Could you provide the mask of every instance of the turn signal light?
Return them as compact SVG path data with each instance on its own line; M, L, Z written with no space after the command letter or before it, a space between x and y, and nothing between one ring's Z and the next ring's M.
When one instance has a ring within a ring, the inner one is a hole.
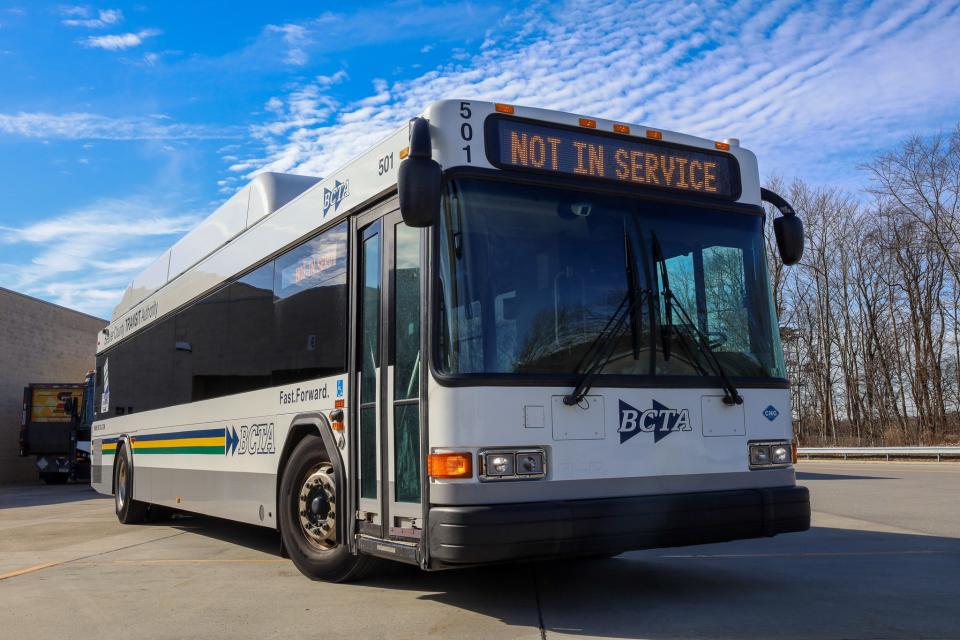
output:
M428 458L428 471L431 478L443 479L460 478L468 478L472 477L472 454L461 452L455 453L438 453L430 454Z

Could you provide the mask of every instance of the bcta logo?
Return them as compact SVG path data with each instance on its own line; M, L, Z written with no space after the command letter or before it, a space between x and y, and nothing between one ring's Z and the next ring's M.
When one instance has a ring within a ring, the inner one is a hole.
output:
M350 195L349 179L342 182L335 180L335 184L333 190L324 187L323 196L323 216L325 217L331 207L336 212L343 200Z
M236 428L232 426L225 429L225 454L229 455L242 454L254 455L275 453L274 423L260 423L262 424L240 425L239 434Z
M774 406L770 405L765 409L764 408L763 414L769 421L773 421L779 416L779 412Z
M654 434L654 444L673 432L680 431L692 431L688 409L677 410L668 408L655 400L652 401L652 408L641 411L621 400L619 404L620 421L618 430L621 444L641 432Z

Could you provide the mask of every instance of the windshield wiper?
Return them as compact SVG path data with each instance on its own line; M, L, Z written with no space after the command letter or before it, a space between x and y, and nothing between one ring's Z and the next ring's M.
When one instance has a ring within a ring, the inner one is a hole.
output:
M569 406L578 404L588 393L595 378L611 358L618 339L628 325L636 330L636 314L649 294L649 290L639 288L632 246L626 228L624 232L626 260L627 291L619 306L584 354L576 369L583 372L574 389L571 393L563 397L563 403ZM634 359L639 358L639 340L635 335L632 343Z
M663 283L663 292L666 320L664 328L663 347L665 359L669 359L670 347L670 340L672 332L672 311L674 307L679 311L683 321L693 329L697 338L694 342L702 353L706 356L706 360L711 363L721 381L721 386L724 392L723 402L728 405L738 405L743 403L743 399L738 390L733 384L719 360L714 350L709 344L709 339L692 320L677 297L670 288L665 259L661 246L655 233L651 231L654 259L659 266ZM693 363L702 371L697 362Z

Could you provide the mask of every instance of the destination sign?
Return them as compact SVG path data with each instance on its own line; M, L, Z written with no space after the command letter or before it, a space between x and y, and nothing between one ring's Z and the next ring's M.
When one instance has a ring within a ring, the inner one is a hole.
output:
M491 155L499 166L594 178L725 198L737 197L740 191L738 166L733 156L698 149L603 135L592 132L575 131L508 119L495 119L490 122L492 142L498 143Z

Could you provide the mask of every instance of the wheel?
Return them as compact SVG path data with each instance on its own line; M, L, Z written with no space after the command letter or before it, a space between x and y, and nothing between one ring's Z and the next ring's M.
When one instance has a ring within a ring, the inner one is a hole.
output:
M124 524L133 524L145 522L149 504L133 499L133 466L131 457L126 446L121 446L118 450L114 468L115 506L115 511L119 521Z
M279 523L283 543L293 563L303 574L312 579L333 582L345 582L360 577L370 565L370 558L352 555L343 541L337 539L337 516L337 496L341 490L339 481L319 436L309 435L299 442L292 452L282 477L279 499Z
M41 478L46 484L51 485L56 485L65 484L68 480L70 475L61 473L45 473L41 474Z

